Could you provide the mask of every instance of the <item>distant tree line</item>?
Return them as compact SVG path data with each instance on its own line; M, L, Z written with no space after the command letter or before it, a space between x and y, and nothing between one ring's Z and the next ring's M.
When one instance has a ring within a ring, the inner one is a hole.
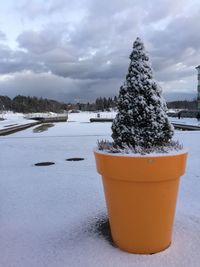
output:
M0 96L0 111L9 110L16 112L26 113L39 112L63 112L63 110L70 110L93 111L103 111L107 110L108 111L113 108L116 107L117 97L111 98L112 97L106 98L107 97L102 98L102 97L95 99L97 100L93 103L74 103L76 104L70 103L65 103L57 101L44 98L40 98L27 96L18 95L12 99L7 96Z
M197 108L197 100L187 101L189 100L185 100L181 101L175 101L169 102L167 103L168 109L179 109L192 110L196 110Z
M11 110L15 112L27 113L36 112L49 112L47 111L56 112L63 112L63 110L67 110L67 104L65 103L61 103L57 101L48 99L19 95L11 99L7 96L0 96L0 111L9 110Z
M112 98L111 97L105 98L107 97L100 97L96 99L94 103L89 103L89 102L85 104L86 103L82 103L70 104L69 103L68 108L72 110L89 111L109 111L117 106L117 98L116 96Z
M91 111L108 111L117 107L117 97L99 97L92 103L66 103L48 99L44 98L40 98L27 96L18 95L12 99L7 96L0 96L0 111L9 110L16 112L28 113L37 112L54 112L59 113L65 110L70 110ZM167 105L169 109L184 109L193 110L197 109L197 100L191 101L186 100L182 101L176 101L168 102Z
M110 98L101 98L101 97L96 99L95 103L96 105L96 109L99 110L103 110L101 111L106 110L111 108L115 108L117 104L117 97L115 96L114 98L108 97Z
M70 109L74 109L84 111L107 111L109 110L117 107L117 98L116 96L113 98L107 98L103 97L97 98L95 102L94 103L90 103L84 104L83 103L69 104L70 108ZM191 101L187 100L183 100L181 101L177 101L167 102L167 105L168 109L179 109L192 110L196 110L197 108L197 100L193 100Z

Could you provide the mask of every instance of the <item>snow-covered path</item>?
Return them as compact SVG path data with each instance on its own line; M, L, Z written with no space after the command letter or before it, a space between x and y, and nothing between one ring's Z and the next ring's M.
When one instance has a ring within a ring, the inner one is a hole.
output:
M174 228L173 242L171 247L165 251L157 254L144 256L128 254L113 247L103 238L94 233L96 223L106 211L101 180L95 169L95 163L92 151L98 139L110 138L110 123L88 123L92 114L86 113L84 114L71 114L67 123L58 123L47 131L40 133L35 133L30 129L0 138L0 242L0 267L77 267L81 266L96 267L150 267L174 267L185 267L189 266L199 267L200 257L199 251L200 243L200 132L177 132L176 137L190 150L186 175L182 177L181 182ZM54 161L55 165L44 167L35 167L35 162ZM82 157L84 161L66 161L65 159L73 157Z

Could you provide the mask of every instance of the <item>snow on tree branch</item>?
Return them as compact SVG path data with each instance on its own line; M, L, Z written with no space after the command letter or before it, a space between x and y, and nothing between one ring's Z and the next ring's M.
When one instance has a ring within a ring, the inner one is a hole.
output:
M112 137L114 141L114 146L120 147L122 148L127 146L132 148L139 147L148 148L166 145L171 139L174 133L174 129L169 121L166 113L167 109L166 104L161 95L161 88L153 78L153 72L149 62L149 58L145 50L144 45L138 37L133 44L133 49L130 58L130 63L124 84L120 88L118 100L118 112L112 124Z

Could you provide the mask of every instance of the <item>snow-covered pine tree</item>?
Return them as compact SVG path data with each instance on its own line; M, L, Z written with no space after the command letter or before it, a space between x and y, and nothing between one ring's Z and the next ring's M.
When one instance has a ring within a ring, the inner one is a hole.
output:
M128 147L137 148L135 147L149 148L168 145L174 133L174 129L169 121L166 113L167 109L166 104L161 95L161 89L160 87L153 78L151 66L149 62L149 58L146 52L143 44L139 37L133 44L133 50L130 56L130 63L124 84L121 86L118 99L118 112L112 124L112 137L114 141L114 146L117 146L121 148Z

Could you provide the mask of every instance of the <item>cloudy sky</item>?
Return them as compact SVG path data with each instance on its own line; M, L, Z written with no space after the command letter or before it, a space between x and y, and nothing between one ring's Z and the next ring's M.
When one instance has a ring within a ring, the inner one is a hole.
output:
M120 86L123 82L126 74L133 42L137 36L142 38L149 53L154 71L155 77L163 88L163 93L167 100L180 99L192 99L196 97L197 77L195 67L200 64L200 0L194 0L100 0L13 0L1 1L0 12L0 95L6 95L13 97L19 94L34 96L40 96L65 101L91 101L100 96L113 96L117 94Z

